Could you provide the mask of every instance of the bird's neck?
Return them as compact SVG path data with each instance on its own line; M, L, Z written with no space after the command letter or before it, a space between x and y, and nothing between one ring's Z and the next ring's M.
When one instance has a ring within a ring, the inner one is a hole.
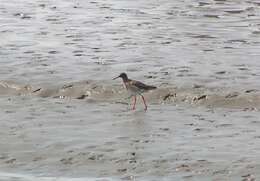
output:
M124 83L128 82L130 80L126 77L124 77L122 78Z

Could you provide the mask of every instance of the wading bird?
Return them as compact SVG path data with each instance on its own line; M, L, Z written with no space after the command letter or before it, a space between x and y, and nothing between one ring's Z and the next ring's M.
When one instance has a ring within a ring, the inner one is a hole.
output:
M144 96L141 94L150 90L156 89L156 87L154 86L147 85L139 81L129 79L126 73L121 73L121 74L113 79L114 80L118 78L122 78L124 84L126 88L129 92L132 98L133 97L134 97L134 101L132 109L135 110L136 102L137 97L135 96L139 95L141 96L145 107L145 110L147 110L147 105Z

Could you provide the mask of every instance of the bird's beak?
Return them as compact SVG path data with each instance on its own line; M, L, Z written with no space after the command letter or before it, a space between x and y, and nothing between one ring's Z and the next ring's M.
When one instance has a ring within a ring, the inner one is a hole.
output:
M118 76L114 78L112 79L114 80L118 78L120 77Z

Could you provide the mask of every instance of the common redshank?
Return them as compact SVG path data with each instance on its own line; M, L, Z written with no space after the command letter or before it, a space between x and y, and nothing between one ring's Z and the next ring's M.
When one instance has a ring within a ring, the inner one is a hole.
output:
M121 74L113 79L114 80L121 77L125 86L125 87L129 92L131 96L129 97L134 97L134 101L132 109L135 110L136 102L137 97L135 96L139 95L141 96L145 107L145 110L147 110L147 105L144 96L141 94L150 90L156 89L156 87L154 86L147 85L139 81L129 79L126 73L121 73Z

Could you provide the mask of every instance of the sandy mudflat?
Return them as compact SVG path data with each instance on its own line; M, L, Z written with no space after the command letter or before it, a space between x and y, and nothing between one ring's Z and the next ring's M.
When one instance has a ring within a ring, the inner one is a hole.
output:
M142 0L138 1L120 0L77 0L73 1L63 0L21 0L17 1L1 0L0 7L0 181L111 181L124 180L147 181L197 180L202 181L255 181L260 179L260 111L260 63L259 59L260 38L259 13L260 7L258 1L240 1L226 0L198 1ZM130 101L120 81L111 79L122 72L127 72L130 77L158 87L159 88L145 95L149 106L145 113L139 99L136 111L130 110Z

